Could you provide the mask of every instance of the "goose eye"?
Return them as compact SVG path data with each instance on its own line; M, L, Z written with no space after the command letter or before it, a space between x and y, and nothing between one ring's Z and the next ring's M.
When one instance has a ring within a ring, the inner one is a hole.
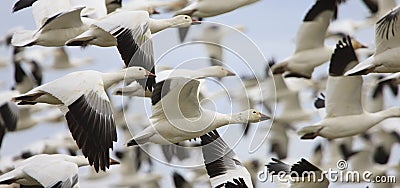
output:
M183 17L186 19L188 19L188 17Z
M139 68L139 71L142 71L142 68Z
M253 111L254 114L256 114L256 111Z

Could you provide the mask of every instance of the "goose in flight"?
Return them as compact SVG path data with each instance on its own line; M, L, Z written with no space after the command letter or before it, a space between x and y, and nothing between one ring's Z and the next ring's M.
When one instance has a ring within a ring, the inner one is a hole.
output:
M155 89L151 97L152 105L152 114L150 118L151 125L133 137L126 145L130 146L142 144L149 142L166 145L196 138L220 127L230 124L241 124L249 122L258 122L269 119L271 118L253 109L247 110L242 112L230 114L224 114L201 108L199 101L199 88L200 80L179 77L165 80L156 84Z
M191 2L188 6L176 12L175 15L188 15L196 18L200 18L198 19L201 20L204 18L211 17L223 14L234 10L239 8L260 1L258 0L221 0L217 1L209 0L196 0ZM180 28L179 30L179 34L180 40L182 43L185 39L189 29L189 27L185 27L187 28Z
M400 45L398 42L400 39L400 33L398 32L400 29L400 20L398 19L400 12L400 6L398 6L386 14L386 15L376 22L375 27L375 44L376 48L374 54L346 72L345 75L363 75L367 74L371 72L382 73L395 73L400 71L400 63L398 59L400 58Z
M311 78L313 72L316 67L319 66L328 61L334 51L334 46L327 46L324 44L326 32L337 6L337 0L317 0L316 2L304 17L303 22L297 32L296 41L296 49L293 55L285 59L281 62L271 67L271 68L274 73L276 69L284 70L284 77L296 77ZM366 47L359 42L353 39L352 43L355 49Z
M170 27L180 27L198 23L197 21L186 15L182 15L167 19L161 19L159 20L150 18L148 12L144 11L119 11L111 14L97 22L91 25L89 29L78 36L67 41L66 46L80 46L95 45L105 47L112 46L116 46L125 65L128 66L141 66L155 74L153 44L150 35ZM154 76L147 79L138 80L139 83L148 90L152 92L155 82Z
M329 75L327 83L325 106L326 114L325 118L321 121L312 126L308 126L301 128L298 132L302 139L313 139L318 136L324 137L330 139L352 136L362 133L385 119L393 117L400 117L400 110L398 107L394 107L377 112L371 113L365 111L361 103L361 91L363 80L361 76L344 76L345 71L350 69L358 63L358 61L351 43L351 38L345 38L336 45L337 47L331 59L329 70ZM349 122L351 122L351 126L349 126Z
M51 155L45 154L40 154L31 157L20 162L16 163L15 169L0 176L0 184L6 184L17 183L23 186L32 186L55 187L74 187L78 186L78 167L89 165L89 161L83 156L71 156L63 154L55 154ZM120 163L110 158L108 163L112 165Z
M11 42L13 46L30 46L34 45L49 46L63 46L66 41L74 37L87 30L90 24L96 20L84 17L80 17L86 5L73 4L68 0L61 0L56 3L48 0L38 0L36 1L31 1L32 11L37 30L25 30L21 29L14 32ZM23 2L23 0L18 2Z
M218 132L215 130L202 136L200 136L201 140L201 144L204 162L211 184L212 188L225 187L246 187L250 188L253 187L252 180L249 172L242 164L239 160L235 153L225 142L220 136Z
M55 105L59 105L61 110L65 115L70 131L73 137L76 141L83 154L89 159L89 163L98 171L100 167L104 172L109 166L109 148L113 148L113 142L117 140L116 128L110 102L105 90L115 83L124 80L143 79L153 74L141 67L129 67L113 73L103 73L91 70L74 72L35 88L28 92L19 96L13 98L20 105L33 105L37 103L45 103Z

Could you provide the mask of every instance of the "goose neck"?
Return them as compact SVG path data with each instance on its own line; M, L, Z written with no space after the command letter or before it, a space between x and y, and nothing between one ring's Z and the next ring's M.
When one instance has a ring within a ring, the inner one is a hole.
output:
M108 88L115 83L123 80L125 76L126 71L124 70L122 70L122 71L110 73L103 73L102 75L104 86L104 88Z
M150 30L152 34L156 33L163 30L174 26L174 21L173 23L172 19L150 19L149 24Z

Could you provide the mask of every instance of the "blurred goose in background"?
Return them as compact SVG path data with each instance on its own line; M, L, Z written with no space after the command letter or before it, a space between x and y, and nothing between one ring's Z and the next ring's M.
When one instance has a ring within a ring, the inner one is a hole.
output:
M174 172L173 175L173 181L176 188L193 188L193 185L185 179L182 175L177 172Z
M187 15L198 18L201 20L204 18L211 17L226 13L247 5L249 5L258 1L260 0L236 0L232 1L226 0L221 0L217 2L210 0L196 0L191 2L188 6L176 12L175 15ZM189 27L185 27L187 28L180 28L179 30L179 34L180 40L182 43L185 39L189 29Z
M220 127L230 124L241 124L249 122L258 122L269 119L271 118L253 109L242 112L231 114L222 114L211 110L203 109L199 103L199 87L200 81L193 79L179 77L165 80L156 84L152 97L152 111L153 113L150 118L151 125L136 135L129 141L127 145L130 146L142 144L150 142L164 145L168 145L172 143L176 143L196 138Z
M375 44L376 48L374 54L351 69L346 72L345 75L363 75L367 74L371 72L384 73L395 73L400 71L400 64L398 60L400 57L399 52L400 50L399 45L396 41L400 41L400 34L397 32L400 28L400 21L397 19L399 15L400 11L400 6L397 6L383 17L378 20L375 25Z
M288 185L284 187L298 187L319 188L327 188L330 184L328 179L326 177L325 173L320 169L305 159L303 158L296 163L292 165L287 164L277 159L272 158L272 162L267 164L267 169L270 175L280 175L279 180L282 181L277 183ZM311 171L314 172L315 176L311 176L310 173ZM286 176L280 176L283 172ZM310 175L309 177L306 175ZM290 178L287 176L291 176Z
M37 103L45 103L55 105L60 105L60 109L65 115L70 130L79 147L85 156L89 158L90 165L93 165L97 172L100 167L104 172L109 166L108 160L109 158L109 148L113 148L113 142L117 140L116 130L110 102L105 90L115 83L125 79L130 80L147 78L153 74L141 67L129 67L113 73L103 73L91 70L87 71L79 71L71 73L35 88L28 92L19 96L14 97L13 100L17 101L19 105L33 105ZM90 129L85 128L89 125Z
M308 110L303 109L300 103L299 93L297 92L290 92L292 93L288 93L285 97L282 97L278 103L282 108L280 113L274 117L274 121L291 124L294 123L298 123L311 120L313 115L313 112Z
M192 39L192 41L201 42L204 44L207 53L210 61L210 65L213 66L220 65L218 66L223 66L223 54L222 41L226 35L235 33L236 32L243 32L245 27L241 26L232 26L234 27L225 26L214 24L210 24L205 27L202 30L200 35Z
M204 163L206 167L207 173L210 179L211 185L213 188L222 187L246 187L253 188L252 180L250 174L246 168L242 165L235 153L225 142L220 136L218 132L215 130L200 137L201 141Z
M335 11L337 7L337 0L329 0L325 1L321 0L317 0L311 9L307 13L297 33L296 40L296 49L293 55L279 63L271 67L273 72L277 69L285 70L285 77L301 77L309 79L311 77L315 67L319 66L328 61L335 48L334 46L324 46L325 34ZM352 43L355 49L366 47L352 38Z
M391 156L393 147L397 144L400 143L400 137L399 133L394 130L390 131L391 130L386 130L382 128L378 128L368 133L370 138L372 142L375 147L375 149L373 152L373 158L375 163L382 164L387 164Z
M326 99L326 115L324 119L312 126L308 126L301 128L298 132L302 139L313 139L318 136L321 136L330 139L338 138L356 135L366 131L380 122L388 118L395 117L400 117L400 109L395 107L373 113L365 112L361 103L361 91L363 80L361 76L344 76L344 73L358 63L358 61L351 43L351 39L348 37L339 42L331 59L329 70L329 75L327 84ZM348 122L352 122L352 126L348 126Z
M282 160L283 159L287 158L288 154L289 137L287 131L292 127L288 124L283 122L277 121L274 120L269 131L270 131L267 138L269 142L270 148L270 153L276 155L278 159Z
M15 91L2 91L4 92L0 92L0 146L1 148L2 141L6 132L6 130L15 130L17 126L18 118L19 114L19 110L15 103L11 102L12 97L13 97L19 94L19 92Z
M92 63L93 62L93 58L89 57L81 58L83 59L70 58L65 48L66 47L58 47L53 50L53 58L54 56L52 67L54 69L66 69Z
M89 165L89 161L83 156L71 156L63 154L53 154L55 155L40 154L29 158L16 164L16 168L13 170L0 176L0 184L6 184L17 183L24 186L32 186L55 187L74 187L78 186L78 167ZM108 163L113 164L119 164L115 160L111 159Z

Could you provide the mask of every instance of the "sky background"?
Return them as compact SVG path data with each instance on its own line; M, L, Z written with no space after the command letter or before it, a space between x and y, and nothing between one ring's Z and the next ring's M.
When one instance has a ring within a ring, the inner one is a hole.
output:
M208 21L230 26L241 25L245 27L244 33L232 32L226 36L222 42L232 52L225 51L224 58L226 65L240 76L249 75L264 76L264 67L268 58L274 57L278 62L293 53L295 46L295 38L297 30L302 21L305 14L313 4L314 0L282 0L278 1L266 0L261 1L220 16L204 19ZM156 65L166 65L174 67L194 69L207 66L207 55L202 45L198 44L192 44L176 47L179 43L176 29L169 29L154 36L153 40L155 56L158 60ZM116 48L88 47L84 49L77 47L72 47L67 50L73 58L90 57L94 59L93 64L61 71L45 70L44 75L44 83L52 80L73 71L91 69L108 72L120 69L123 65ZM25 148L31 147L32 143L60 132L67 132L68 128L65 123L59 123L55 125L41 124L29 130L7 134L3 141L3 146L0 152L1 157L15 154ZM262 136L266 134L271 121L259 123L257 129L253 127L250 134L257 132L256 141L251 138L239 139L241 127L233 125L219 131L230 145L235 146L234 150L242 161L253 158L259 158L269 161L272 156L268 152L268 144L263 144L255 153L249 154L249 146L252 141L257 143ZM30 8L13 14L11 12L14 1L2 1L0 12L2 20L0 27L0 34L7 34L12 28L21 27L32 30L35 28ZM319 138L313 141L300 141L297 136L292 133L288 158L294 161L302 157L310 157L312 148L318 143L325 141ZM354 19L358 20L367 17L369 13L368 9L358 0L351 0L340 7L339 19ZM242 85L239 77L223 78L221 85L209 80L207 87L213 92L226 87L230 93L242 92ZM174 170L187 173L187 169L175 167L156 162L155 172L165 175L161 187L172 187L170 173ZM135 99L132 103L129 113L144 117L151 113L148 100ZM109 187L118 180L118 172L113 172L106 179L93 182L80 178L80 187L87 187L95 185L99 187ZM13 66L8 66L0 69L0 89L5 90L13 86ZM215 101L216 105L211 107L220 112L237 112L236 104L224 98ZM356 33L355 37L363 43L369 45L373 50L373 29L369 28ZM197 26L193 26L190 30L188 40L196 36L207 23ZM306 92L302 99L304 108L312 110L312 100ZM320 66L313 75L317 78L327 72L327 66ZM1 46L0 55L8 59L11 54L11 49ZM365 187L366 184L350 185L335 184L334 187ZM30 47L28 51L45 51L51 49L44 47ZM390 97L386 105L390 106L399 105L397 100ZM119 135L119 142L115 144L115 148L122 148L125 142ZM152 18L169 18L173 14L160 14ZM199 158L187 163L193 165L203 161ZM400 150L397 145L392 156L398 156ZM89 168L81 168L82 174L86 174ZM154 148L152 153L159 154L158 146ZM120 103L120 97L113 97L113 101ZM315 116L312 122L320 120L319 116ZM119 171L117 167L112 167L111 171ZM270 183L259 184L263 186L274 185ZM43 64L48 65L51 60L46 60ZM335 44L331 40L327 44ZM391 159L392 162L399 159ZM176 161L176 165L182 164ZM391 124L392 120L386 123Z

